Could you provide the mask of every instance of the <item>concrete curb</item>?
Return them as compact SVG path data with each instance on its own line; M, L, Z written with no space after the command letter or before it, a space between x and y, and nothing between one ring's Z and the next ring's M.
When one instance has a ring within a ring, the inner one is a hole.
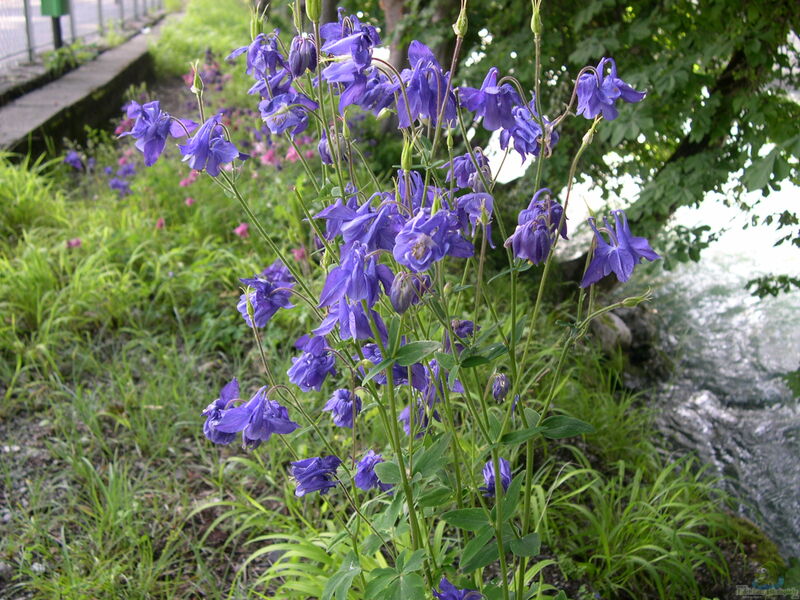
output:
M79 139L85 135L85 125L100 126L115 114L120 114L123 94L130 85L153 79L153 62L148 50L148 42L158 38L163 21L146 33L140 33L121 45L103 53L94 60L68 73L61 78L21 97L0 108L0 149L14 152L36 154L48 148L47 139L51 140L51 145L60 146L62 138Z

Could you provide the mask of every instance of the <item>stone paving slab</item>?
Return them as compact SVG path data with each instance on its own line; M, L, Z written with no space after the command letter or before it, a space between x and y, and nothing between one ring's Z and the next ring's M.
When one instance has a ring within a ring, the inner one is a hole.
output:
M148 44L160 34L160 24L148 32L139 34L117 47L103 53L94 60L65 75L61 78L21 97L0 108L0 149L24 153L45 149L47 137L58 143L62 137L80 136L86 124L98 126L115 114L119 114L122 94L131 85L152 77L152 61L148 52Z

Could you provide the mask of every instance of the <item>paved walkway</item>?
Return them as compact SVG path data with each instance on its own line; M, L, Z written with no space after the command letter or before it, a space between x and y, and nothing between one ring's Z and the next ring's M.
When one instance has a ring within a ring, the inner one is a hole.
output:
M160 33L160 23L148 33L141 33L119 46L103 53L99 57L43 87L29 93L0 108L0 149L34 153L45 148L47 136L58 143L62 137L80 137L86 124L99 125L115 113L119 113L122 95L127 88L152 76L152 63L148 51L148 43Z

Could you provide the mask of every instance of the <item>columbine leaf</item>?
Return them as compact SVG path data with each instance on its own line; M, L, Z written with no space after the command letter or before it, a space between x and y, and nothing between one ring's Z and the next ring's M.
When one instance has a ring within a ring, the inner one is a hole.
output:
M442 518L445 522L458 528L470 531L476 531L489 524L488 518L486 514L482 509L474 508L468 508L449 511L443 514Z
M322 600L330 600L335 597L338 600L347 600L347 594L354 578L361 572L361 568L354 554L351 552L346 557L340 568L328 581L322 595Z
M560 439L583 434L594 433L595 431L594 427L588 423L572 417L561 415L548 417L543 421L541 426L544 437L551 439Z
M418 501L419 505L423 507L433 507L440 506L448 502L452 495L452 489L444 487L440 487L422 495Z
M407 367L419 362L431 354L441 346L440 342L432 341L415 341L407 344L399 349L396 356L396 361L400 366Z
M375 464L375 471L379 479L382 483L393 484L399 484L402 480L399 466L395 463L386 461Z
M539 554L541 545L541 540L538 533L532 533L520 538L512 539L509 544L511 550L515 555L527 557L535 556Z
M448 461L447 449L450 443L451 435L448 432L433 444L424 450L414 464L414 472L419 473L424 477L428 477L440 469Z
M543 433L544 429L545 428L536 426L525 429L504 434L501 438L501 443L509 445L516 445L521 444L538 435Z

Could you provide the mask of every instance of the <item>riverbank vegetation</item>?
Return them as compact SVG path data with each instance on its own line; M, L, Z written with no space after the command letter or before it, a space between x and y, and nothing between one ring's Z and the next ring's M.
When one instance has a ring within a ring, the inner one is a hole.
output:
M254 451L210 444L203 434L203 410L234 375L243 389L256 389L263 378L261 345L275 374L291 367L292 342L317 324L308 310L278 311L256 342L236 308L242 279L259 272L275 258L255 232L255 222L211 179L177 167L176 149L147 170L129 138L115 138L132 124L124 119L55 160L0 157L0 310L0 378L4 400L0 409L0 479L0 591L9 597L330 598L330 579L351 556L337 516L340 497L298 498L286 482L288 462L319 447L315 434L342 444L349 438L327 418L296 432L289 446L275 442ZM735 505L693 459L672 454L659 443L644 394L634 394L621 383L625 357L601 353L589 337L572 347L569 365L555 382L540 376L551 387L554 414L588 421L594 432L535 445L530 505L540 543L531 555L538 597L601 598L726 598L735 584L750 584L761 566L782 573L781 559L765 539L735 516ZM228 51L249 41L246 9L234 0L192 0L184 19L168 26L154 52L165 78L199 55L207 105L223 112L232 139L251 155L238 178L239 190L253 201L253 216L280 234L281 249L294 258L296 269L312 278L316 246L297 195L313 187L302 160L317 153L314 137L299 138L296 148L253 127L255 112L242 108L241 73L221 60ZM545 364L573 315L571 305L551 298L541 316L531 354ZM402 540L410 536L399 494L380 496L382 531ZM459 562L474 565L462 579L478 589L497 564L481 544L469 545ZM448 541L463 536L440 522L429 531L431 560L441 565L454 560ZM394 568L365 533L360 569ZM536 296L536 276L520 273L520 314L530 313ZM469 466L483 460L477 432L471 430L462 445ZM423 499L422 523L449 496ZM319 414L326 397L317 391L303 400ZM176 106L186 103L185 86L177 85L173 95ZM359 586L336 597L369 598ZM378 409L365 403L364 416L377 422ZM133 99L144 101L141 90L132 90ZM502 315L509 300L494 307Z

